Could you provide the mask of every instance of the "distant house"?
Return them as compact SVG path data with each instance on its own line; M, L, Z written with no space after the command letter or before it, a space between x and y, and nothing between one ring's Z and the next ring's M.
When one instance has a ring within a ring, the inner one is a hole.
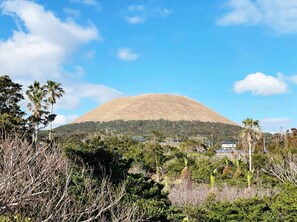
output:
M223 142L221 145L221 149L224 150L235 150L237 146L236 142L230 141L225 141L227 142Z
M142 136L133 136L132 139L134 141L142 143L146 142L146 139Z
M222 142L220 149L216 150L216 156L220 157L224 157L240 159L245 158L246 154L245 152L240 150L236 150L237 145L236 142L230 141L224 141L226 142Z

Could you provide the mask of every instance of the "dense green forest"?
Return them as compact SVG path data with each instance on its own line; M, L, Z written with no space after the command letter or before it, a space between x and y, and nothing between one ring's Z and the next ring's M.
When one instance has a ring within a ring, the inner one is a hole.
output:
M215 155L215 147L206 147L203 140L190 135L208 135L213 132L206 129L190 134L195 127L186 127L192 123L184 123L184 134L172 132L173 124L163 120L151 124L151 128L145 129L146 141L133 140L134 133L125 134L101 128L89 132L82 127L70 134L62 127L55 132L50 128L40 136L40 130L50 125L55 116L52 108L64 92L59 83L48 82L44 85L36 82L30 86L26 92L31 96L28 108L32 115L27 115L19 108L19 102L23 100L22 86L11 81L8 76L0 76L1 93L0 120L1 127L0 134L0 221L10 222L49 221L209 221L297 221L297 130L293 129L283 134L273 135L263 150L263 134L258 126L258 121L248 118L243 121L244 127L236 130L230 135L223 127L216 132L228 135L240 142L239 148L250 152L250 158L224 157L220 158ZM185 136L178 146L171 146L163 142L168 137L181 136ZM164 128L153 127L158 122L164 122ZM120 128L124 131L125 123L119 121ZM135 122L131 130L140 124ZM217 138L222 138L218 134L214 134Z
M129 136L141 136L148 137L153 130L157 130L163 133L165 135L163 136L179 139L186 137L204 137L215 142L218 142L226 140L237 140L238 135L241 129L240 126L231 125L220 123L207 122L193 121L170 121L160 119L162 120L143 120L125 121L119 120L107 122L87 122L72 124L70 124L56 128L55 130L57 135L63 136L71 134L87 133L91 133L103 131L112 132Z

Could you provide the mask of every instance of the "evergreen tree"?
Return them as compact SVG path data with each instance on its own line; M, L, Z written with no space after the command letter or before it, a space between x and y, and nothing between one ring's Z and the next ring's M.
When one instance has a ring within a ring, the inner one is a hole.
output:
M17 130L24 126L25 122L23 118L24 113L21 109L19 103L20 101L24 99L24 98L21 92L22 86L19 84L13 82L8 75L2 75L4 76L0 76L0 90L1 88L0 95L0 124L1 128L0 135L2 137L6 134L4 133L9 133L13 130Z

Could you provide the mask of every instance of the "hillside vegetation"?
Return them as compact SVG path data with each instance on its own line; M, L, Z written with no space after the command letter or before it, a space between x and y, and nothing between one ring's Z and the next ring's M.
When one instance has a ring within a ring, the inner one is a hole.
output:
M209 140L217 141L218 142L224 140L237 140L241 127L234 125L225 124L221 123L205 122L197 121L179 121L157 120L133 120L129 121L115 120L117 121L103 122L87 122L70 124L56 128L55 130L58 135L63 136L71 134L88 133L92 133L96 132L105 131L113 132L130 136L142 136L146 137L150 135L152 130L158 130L162 132L167 137L176 138L189 137L193 136L195 137L199 136L205 137Z

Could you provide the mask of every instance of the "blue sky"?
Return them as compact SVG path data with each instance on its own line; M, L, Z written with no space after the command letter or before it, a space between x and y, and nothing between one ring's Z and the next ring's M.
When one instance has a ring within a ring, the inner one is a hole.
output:
M194 99L232 120L239 123L247 117L260 120L263 130L277 132L297 126L296 110L297 86L297 0L190 0L186 1L172 0L63 0L56 1L47 0L10 0L0 2L0 74L10 74L12 79L26 86L37 80L43 83L48 79L62 83L67 93L58 103L56 109L58 115L56 125L66 124L86 112L115 97L137 95L147 93L162 93L183 95Z

